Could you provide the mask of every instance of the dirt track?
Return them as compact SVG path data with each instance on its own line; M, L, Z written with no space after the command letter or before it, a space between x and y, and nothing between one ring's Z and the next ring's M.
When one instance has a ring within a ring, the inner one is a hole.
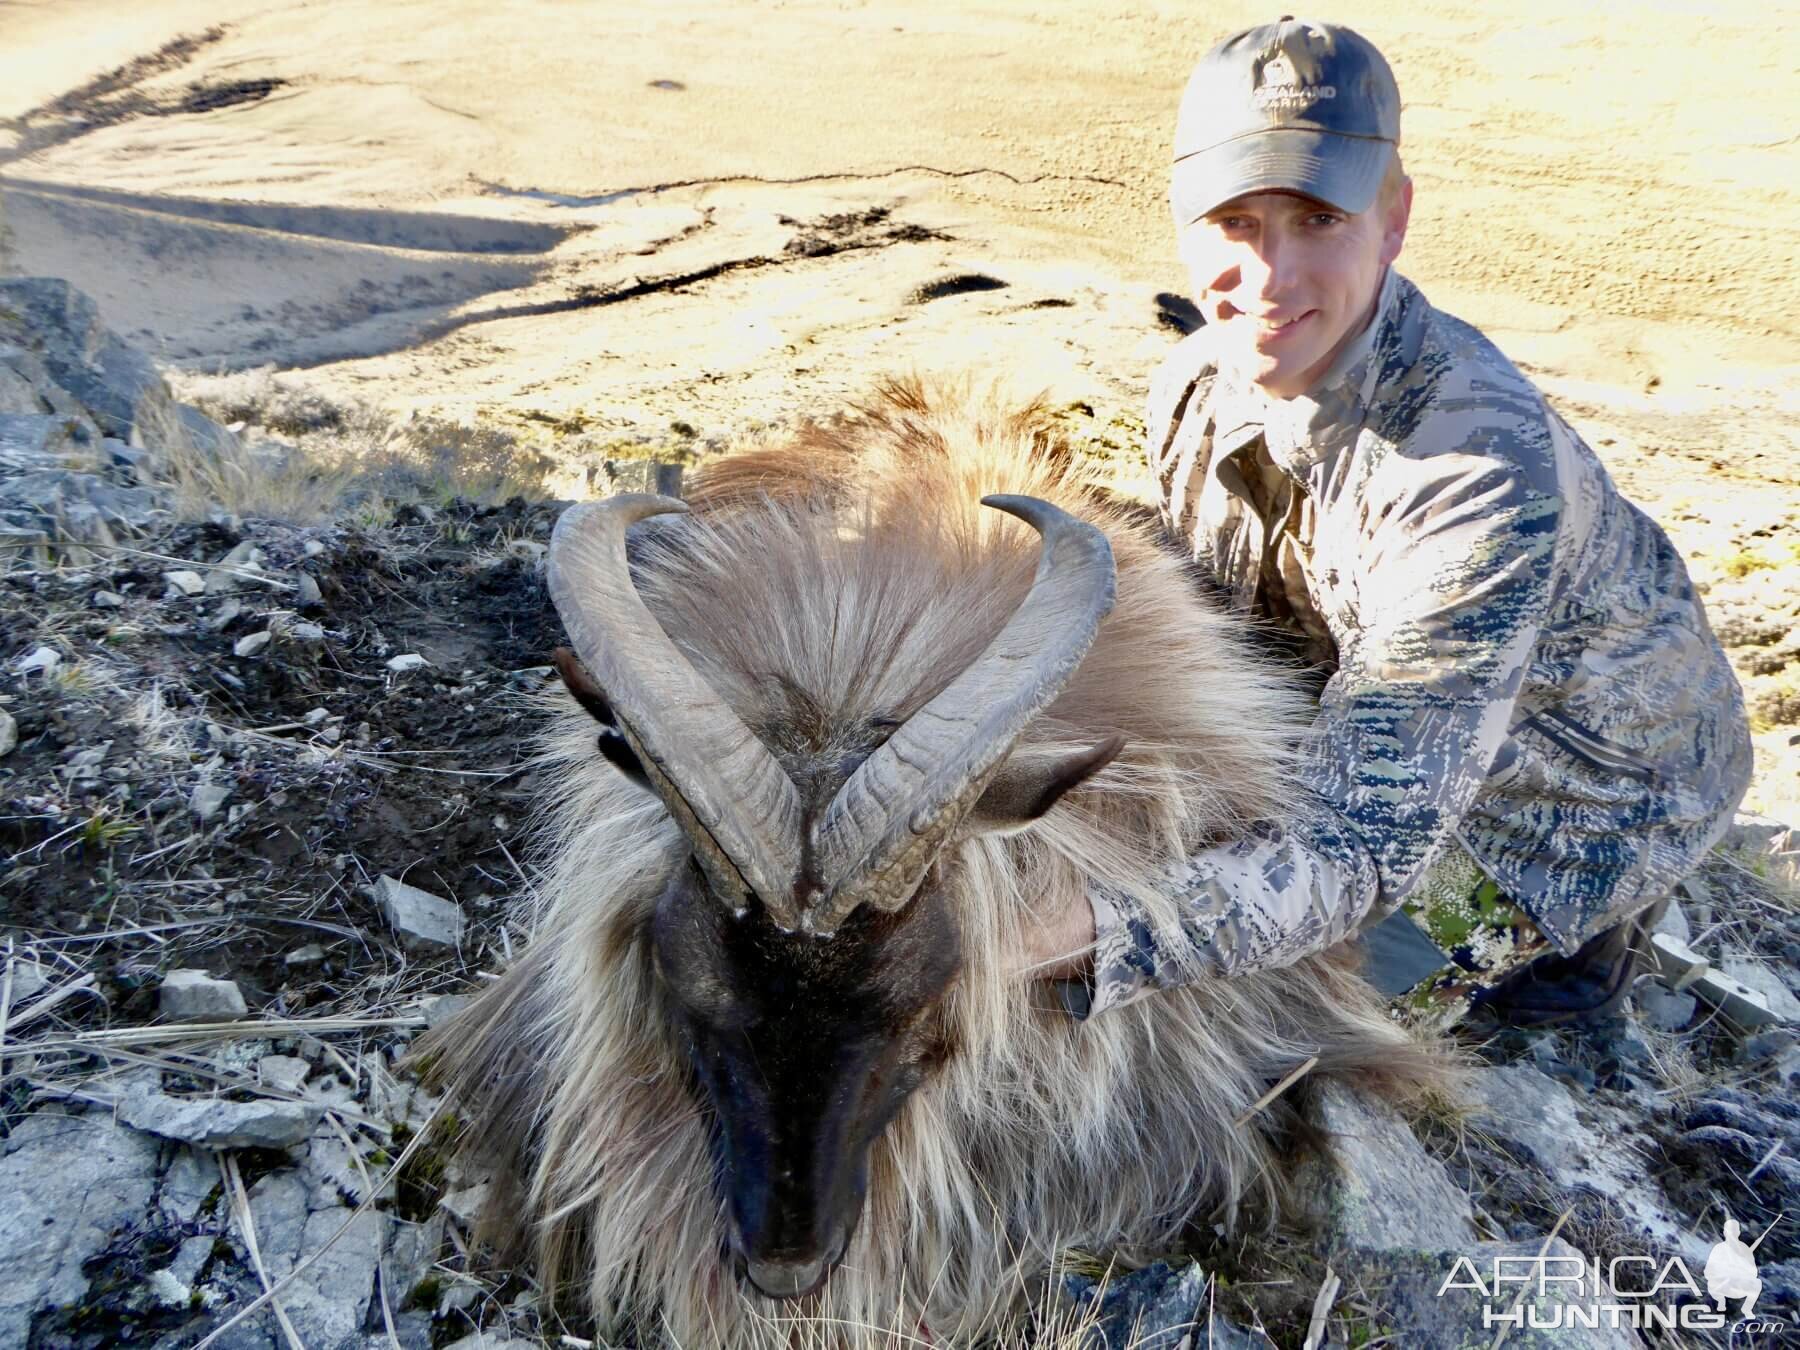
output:
M160 3L151 10L98 1L6 6L0 23L0 168L19 266L69 277L96 297L122 332L189 371L296 365L335 393L536 430L549 442L572 430L686 443L828 407L886 368L981 366L1087 406L1126 443L1148 372L1173 335L1156 321L1155 294L1184 291L1162 195L1174 104L1193 58L1220 34L1270 15L1243 5L1104 7L800 5L581 5ZM1800 24L1795 7L1516 4L1507 17L1472 16L1440 1L1403 7L1354 4L1333 10L1388 52L1405 97L1405 149L1419 198L1403 268L1439 303L1478 323L1532 373L1730 603L1772 623L1800 588L1800 267L1793 241L1800 93L1788 70ZM1794 795L1792 663L1776 666L1764 728L1765 806Z

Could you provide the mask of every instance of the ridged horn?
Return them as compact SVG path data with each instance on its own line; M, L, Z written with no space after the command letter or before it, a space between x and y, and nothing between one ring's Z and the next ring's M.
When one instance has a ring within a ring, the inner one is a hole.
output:
M824 881L826 894L801 916L809 931L830 932L860 904L893 911L907 902L952 831L970 809L1032 719L1062 691L1091 644L1115 597L1115 568L1109 541L1099 529L1038 498L1018 495L988 495L980 501L1024 520L1042 535L1040 558L1031 589L1003 628L973 662L861 764L819 818L812 834L811 873Z
M626 542L629 526L654 515L689 510L681 500L650 494L624 494L566 509L554 528L547 559L548 587L577 653L613 707L622 733L644 766L651 783L694 845L696 858L722 900L740 909L754 893L784 929L798 926L794 892L800 864L801 801L794 784L771 753L680 652L639 597L628 571Z

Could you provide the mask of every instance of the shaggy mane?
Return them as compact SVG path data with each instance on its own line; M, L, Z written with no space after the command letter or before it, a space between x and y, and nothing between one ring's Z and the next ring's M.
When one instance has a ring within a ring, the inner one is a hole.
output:
M1100 526L1113 542L1118 602L1066 689L1020 739L1015 756L1072 749L1120 732L1125 750L1022 834L954 842L936 864L965 939L963 976L937 1012L956 1051L872 1148L867 1206L845 1258L804 1318L740 1293L721 1261L722 1212L711 1181L705 1130L649 959L645 920L688 845L660 802L629 783L597 754L592 720L561 690L546 696L545 801L533 946L501 980L422 1042L419 1052L471 1121L463 1140L519 1190L496 1236L529 1245L547 1282L574 1274L603 1328L681 1345L898 1344L920 1328L957 1343L993 1322L1063 1247L1155 1250L1201 1219L1269 1223L1281 1210L1294 1115L1285 1103L1233 1124L1275 1079L1316 1054L1314 1077L1341 1076L1403 1102L1445 1082L1445 1063L1393 1026L1378 995L1333 955L1231 980L1200 979L1078 1024L1057 1007L1046 986L1008 973L1024 927L1079 900L1096 878L1136 897L1175 951L1182 917L1154 884L1160 863L1282 811L1310 708L1291 674L1256 654L1237 620L1210 605L1140 511L1112 501L1082 474L1042 403L1015 404L961 385L893 379L849 415L709 463L690 487L691 516L659 518L633 535L633 578L671 639L789 769L809 810L824 806L850 766L971 662L1021 602L1038 562L1038 535L978 500L988 492L1036 495Z

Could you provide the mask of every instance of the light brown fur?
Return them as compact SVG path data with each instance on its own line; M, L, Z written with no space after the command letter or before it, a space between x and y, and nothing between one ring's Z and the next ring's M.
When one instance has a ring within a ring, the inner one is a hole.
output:
M685 1346L786 1344L802 1312L813 1344L899 1343L923 1325L954 1343L999 1313L1062 1246L1157 1248L1195 1219L1267 1220L1277 1212L1287 1166L1289 1109L1279 1103L1241 1128L1232 1122L1281 1074L1317 1054L1316 1076L1343 1076L1402 1099L1438 1084L1443 1065L1388 1022L1378 996L1334 958L1171 990L1079 1023L1054 1006L1046 987L1008 974L1024 925L1079 899L1098 876L1173 920L1155 879L1158 860L1231 834L1289 799L1291 755L1308 713L1291 680L1252 653L1237 622L1207 603L1140 513L1107 502L1082 481L1043 409L906 380L886 386L853 418L717 461L692 486L693 517L675 523L639 562L637 586L673 640L805 786L808 767L865 738L870 717L906 717L971 660L1022 599L1037 561L1037 535L977 500L991 491L1038 495L1105 528L1118 561L1117 603L1075 677L1014 751L1078 747L1120 731L1125 751L1023 834L956 842L938 863L964 932L964 973L938 1012L957 1051L873 1147L867 1205L845 1259L812 1306L773 1305L740 1293L720 1258L720 1204L710 1180L705 1125L669 1033L643 930L652 903L688 848L663 807L598 758L592 720L558 691L544 777L550 788L534 945L520 964L423 1045L471 1124L464 1140L518 1178L523 1209L506 1213L551 1278L576 1264L599 1321Z

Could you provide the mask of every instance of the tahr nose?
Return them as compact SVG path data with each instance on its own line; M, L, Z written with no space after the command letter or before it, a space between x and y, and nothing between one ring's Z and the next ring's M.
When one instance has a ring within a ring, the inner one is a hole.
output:
M821 1256L808 1260L748 1260L747 1273L752 1284L767 1297L778 1299L794 1299L810 1293L822 1283L828 1267L827 1257Z

